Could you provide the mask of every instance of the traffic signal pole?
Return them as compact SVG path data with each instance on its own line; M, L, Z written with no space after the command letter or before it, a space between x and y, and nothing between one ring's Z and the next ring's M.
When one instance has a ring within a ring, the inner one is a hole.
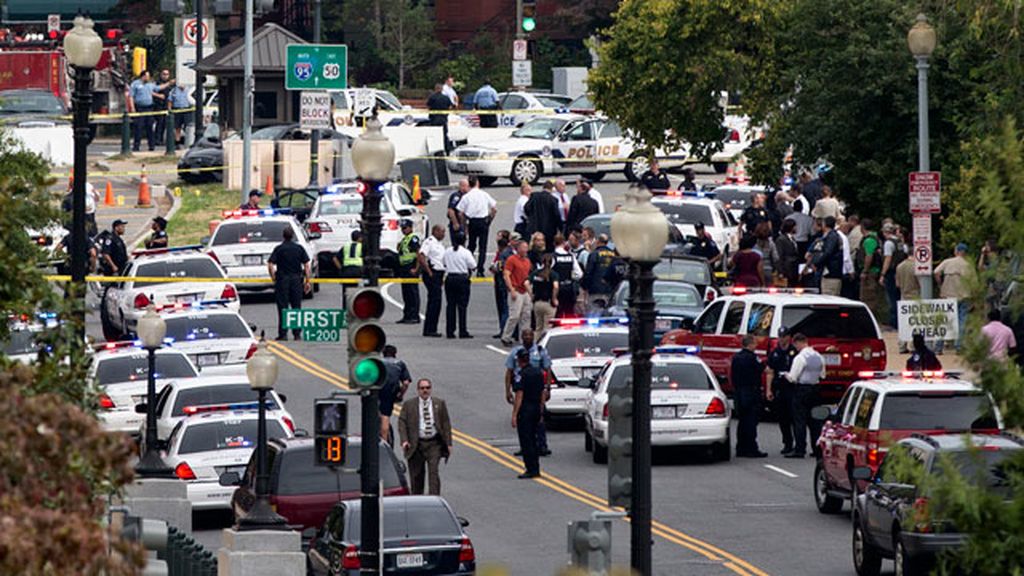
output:
M195 105L195 122L194 140L198 140L201 136L203 132L205 102L204 91L205 75L200 71L196 69L195 74L196 85L194 93ZM203 58L204 31L203 8L204 0L194 0L197 24L196 63L201 62Z

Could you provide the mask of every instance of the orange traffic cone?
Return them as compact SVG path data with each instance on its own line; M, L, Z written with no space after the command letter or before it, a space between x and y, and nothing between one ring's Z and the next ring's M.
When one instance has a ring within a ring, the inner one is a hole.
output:
M735 183L735 163L730 163L727 168L725 179L725 184L730 184Z
M107 180L106 184L105 193L104 205L109 206L115 206L115 199L111 182Z
M420 174L413 174L412 197L413 201L416 205L420 203L422 199L422 196L420 184Z
M745 167L745 162L742 158L737 162L737 166L734 172L734 179L736 184L744 185L749 184L749 179L746 172Z
M273 177L270 175L268 175L266 181L264 193L266 196L270 197L274 196Z
M142 166L136 207L143 208L147 208L152 207L150 189L144 163Z

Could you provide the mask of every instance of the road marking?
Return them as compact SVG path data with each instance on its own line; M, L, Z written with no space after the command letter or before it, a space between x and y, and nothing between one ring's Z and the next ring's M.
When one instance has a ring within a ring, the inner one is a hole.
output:
M510 352L507 350L505 350L492 345L485 345L485 348L496 353L503 355L503 356L508 354Z
M715 562L722 562L723 566L740 576L769 576L765 572L734 555L724 551L708 543L654 520L652 524L652 533ZM286 361L301 369L330 383L347 390L347 379L332 373L327 369L294 351L276 342L267 342L270 350ZM603 498L579 488L553 475L542 473L541 477L534 479L534 481L569 498L601 511L612 511ZM452 429L453 438L460 444L465 446L500 465L518 473L524 470L522 463L511 455L457 429Z
M404 305L399 303L396 299L392 298L389 293L389 288L394 284L390 283L384 283L381 288L381 293L385 300L399 309L404 311ZM421 320L425 320L425 315L422 313L419 314Z
M764 467L768 469L790 478L798 478L799 476L795 474L783 469L769 464L765 464Z

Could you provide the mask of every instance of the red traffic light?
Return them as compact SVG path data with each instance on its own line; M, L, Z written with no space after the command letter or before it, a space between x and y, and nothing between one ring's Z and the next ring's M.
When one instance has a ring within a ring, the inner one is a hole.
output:
M56 30L49 30L48 35L49 39L54 40L58 38L59 34L60 33Z
M119 29L107 29L105 33L106 40L113 41L119 40L123 33L123 31Z
M379 290L367 289L358 292L351 297L349 304L350 312L356 319L361 320L380 318L383 314L385 307L385 302Z

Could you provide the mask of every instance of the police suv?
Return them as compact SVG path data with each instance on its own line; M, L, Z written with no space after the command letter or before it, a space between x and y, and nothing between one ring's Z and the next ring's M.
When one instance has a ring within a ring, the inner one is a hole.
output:
M580 380L593 378L609 360L614 358L613 349L628 347L628 330L625 318L564 318L552 320L552 326L539 341L539 345L547 351L551 360L550 397L545 407L548 414L555 415L577 416L583 414L589 390L579 387Z
M100 306L101 322L105 339L112 341L135 333L138 320L151 304L159 309L179 304L188 304L216 300L228 309L237 311L239 307L238 293L234 284L227 281L224 269L210 256L199 251L202 247L198 245L159 249L135 251L123 275L134 279L110 284L104 292Z
M249 291L272 289L274 285L269 281L267 261L276 246L283 241L283 230L290 227L294 234L294 241L305 250L311 261L313 276L317 271L316 254L307 239L306 233L287 209L236 209L222 212L223 219L212 234L206 252L217 261L231 278L267 278L267 282L245 282L239 284L238 289Z
M24 314L8 316L8 331L6 340L0 343L0 350L9 360L25 364L30 364L37 360L40 352L46 350L46 345L43 341L47 331L57 328L59 324L56 313L50 312L41 312L34 315Z
M723 254L722 264L724 268L730 256L738 250L739 238L739 223L726 208L722 202L715 197L713 192L670 191L665 195L654 197L651 202L663 212L670 223L674 225L684 237L692 238L696 236L695 225L699 222L704 224L705 230L713 239Z

